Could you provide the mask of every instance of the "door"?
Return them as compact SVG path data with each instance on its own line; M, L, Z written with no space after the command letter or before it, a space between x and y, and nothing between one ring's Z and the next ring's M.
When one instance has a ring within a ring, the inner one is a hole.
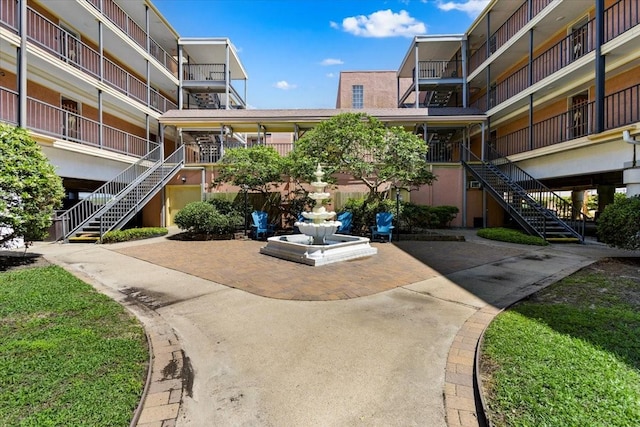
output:
M63 131L63 135L65 139L72 140L78 140L80 137L78 127L79 126L78 119L78 114L79 110L77 102L66 98L61 98L61 107L63 111L62 123Z
M588 94L579 94L579 95L573 96L571 100L571 108L569 116L570 138L577 138L588 134Z

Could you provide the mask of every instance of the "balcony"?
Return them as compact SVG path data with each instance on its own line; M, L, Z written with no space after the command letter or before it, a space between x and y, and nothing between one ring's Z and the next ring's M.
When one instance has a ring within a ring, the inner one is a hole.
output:
M141 137L121 131L116 128L99 123L63 109L29 97L27 101L27 128L42 134L88 146L135 157L141 157L157 146L158 144ZM0 88L0 120L18 126L18 93L4 88Z
M155 41L123 10L111 0L86 0L91 4L121 30L132 40L146 51L153 57L166 69L171 72L174 76L177 76L178 63L176 59L168 53ZM149 43L147 48L147 38Z
M183 64L183 70L182 75L183 79L182 86L189 93L188 102L188 107L191 107L192 101L197 109L222 109L245 108L246 106L244 99L231 84L231 78L227 71L227 66L222 63L199 63L195 64ZM227 91L228 86L229 99L226 98Z
M487 41L480 45L470 57L469 62L469 74L476 69L488 58L505 44L532 19L549 4L553 0L525 0L519 8L494 32L491 35L488 39L489 46L487 46ZM531 1L531 14L529 14L529 4Z
M592 19L582 26L533 59L531 65L527 64L514 72L506 78L489 88L488 99L486 94L473 101L472 106L482 111L486 111L512 98L532 85L546 78L576 61L594 50L594 27L595 21Z
M595 119L594 102L589 102L573 108L566 112L533 124L532 128L526 127L497 138L493 143L496 150L503 155L508 156L550 146L582 137L592 134L594 129L593 124ZM605 131L640 122L640 85L635 85L605 97ZM528 137L531 132L532 138Z
M147 103L147 84L107 58L102 58L103 74L101 79L101 65L100 54L64 29L49 20L29 7L27 13L27 34L28 40L62 61L86 73L99 80L103 81L120 92L144 105L149 106L160 113L177 108L176 104L171 101L156 91L151 90L151 99ZM4 11L4 5L11 2L2 2L2 11Z

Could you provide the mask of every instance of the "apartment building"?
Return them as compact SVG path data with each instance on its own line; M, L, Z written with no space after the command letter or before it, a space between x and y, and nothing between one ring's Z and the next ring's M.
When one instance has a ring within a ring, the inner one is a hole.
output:
M246 73L231 42L224 38L181 38L150 1L140 0L3 0L0 5L0 120L26 128L37 141L62 178L66 193L64 209L72 208L60 217L65 239L76 234L87 236L134 221L142 225L162 225L167 211L167 193L177 186L195 187L201 195L201 179L184 173L185 158L193 155L194 147L205 146L199 153L217 160L226 147L246 144L241 135L232 135L227 128L178 133L173 129L164 129L159 122L160 116L170 109L242 109L246 107Z
M398 79L409 78L413 82L398 98L398 107L424 109L427 115L444 114L451 108L475 109L486 115L486 122L479 126L423 126L424 134L436 175L446 170L453 182L439 180L421 195L426 200L448 191L463 210L463 225L500 225L508 221L515 221L530 232L552 238L581 238L586 218L582 209L584 190L597 189L599 210L612 201L615 188L626 187L629 194L638 194L639 173L636 164L635 136L640 132L640 14L638 0L493 0L464 34L415 37L398 71ZM559 192L571 192L573 205L559 196Z

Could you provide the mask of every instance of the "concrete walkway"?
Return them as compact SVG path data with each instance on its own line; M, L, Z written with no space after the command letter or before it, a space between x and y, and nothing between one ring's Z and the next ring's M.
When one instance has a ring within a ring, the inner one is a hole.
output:
M162 238L111 245L79 245L39 244L33 249L87 281L133 310L147 326L155 355L152 379L137 425L145 427L232 425L271 426L478 426L473 386L473 359L478 338L493 316L503 307L605 256L638 256L635 252L616 251L597 244L538 247L508 244L478 239L473 231L454 230L466 237L467 242L404 242L376 244L380 254L369 259L315 268L274 259L258 253L261 242L242 241L218 242L179 242Z

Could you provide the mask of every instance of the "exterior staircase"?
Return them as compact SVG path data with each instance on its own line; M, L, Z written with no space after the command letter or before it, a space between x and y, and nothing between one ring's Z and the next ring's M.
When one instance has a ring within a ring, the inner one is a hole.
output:
M147 202L159 192L163 187L184 165L184 147L183 145L163 161L163 147L159 146L84 199L62 214L59 218L62 222L63 228L63 238L65 242L96 243L108 231L121 228L141 210Z
M425 105L428 107L447 107L453 94L453 91L448 89L438 89L429 92L429 98Z
M571 204L538 181L516 165L490 148L488 157L493 160L481 160L468 149L463 147L464 160L462 162L466 169L483 187L512 217L521 227L531 234L541 237L550 242L583 242L585 229L585 215L575 208Z

